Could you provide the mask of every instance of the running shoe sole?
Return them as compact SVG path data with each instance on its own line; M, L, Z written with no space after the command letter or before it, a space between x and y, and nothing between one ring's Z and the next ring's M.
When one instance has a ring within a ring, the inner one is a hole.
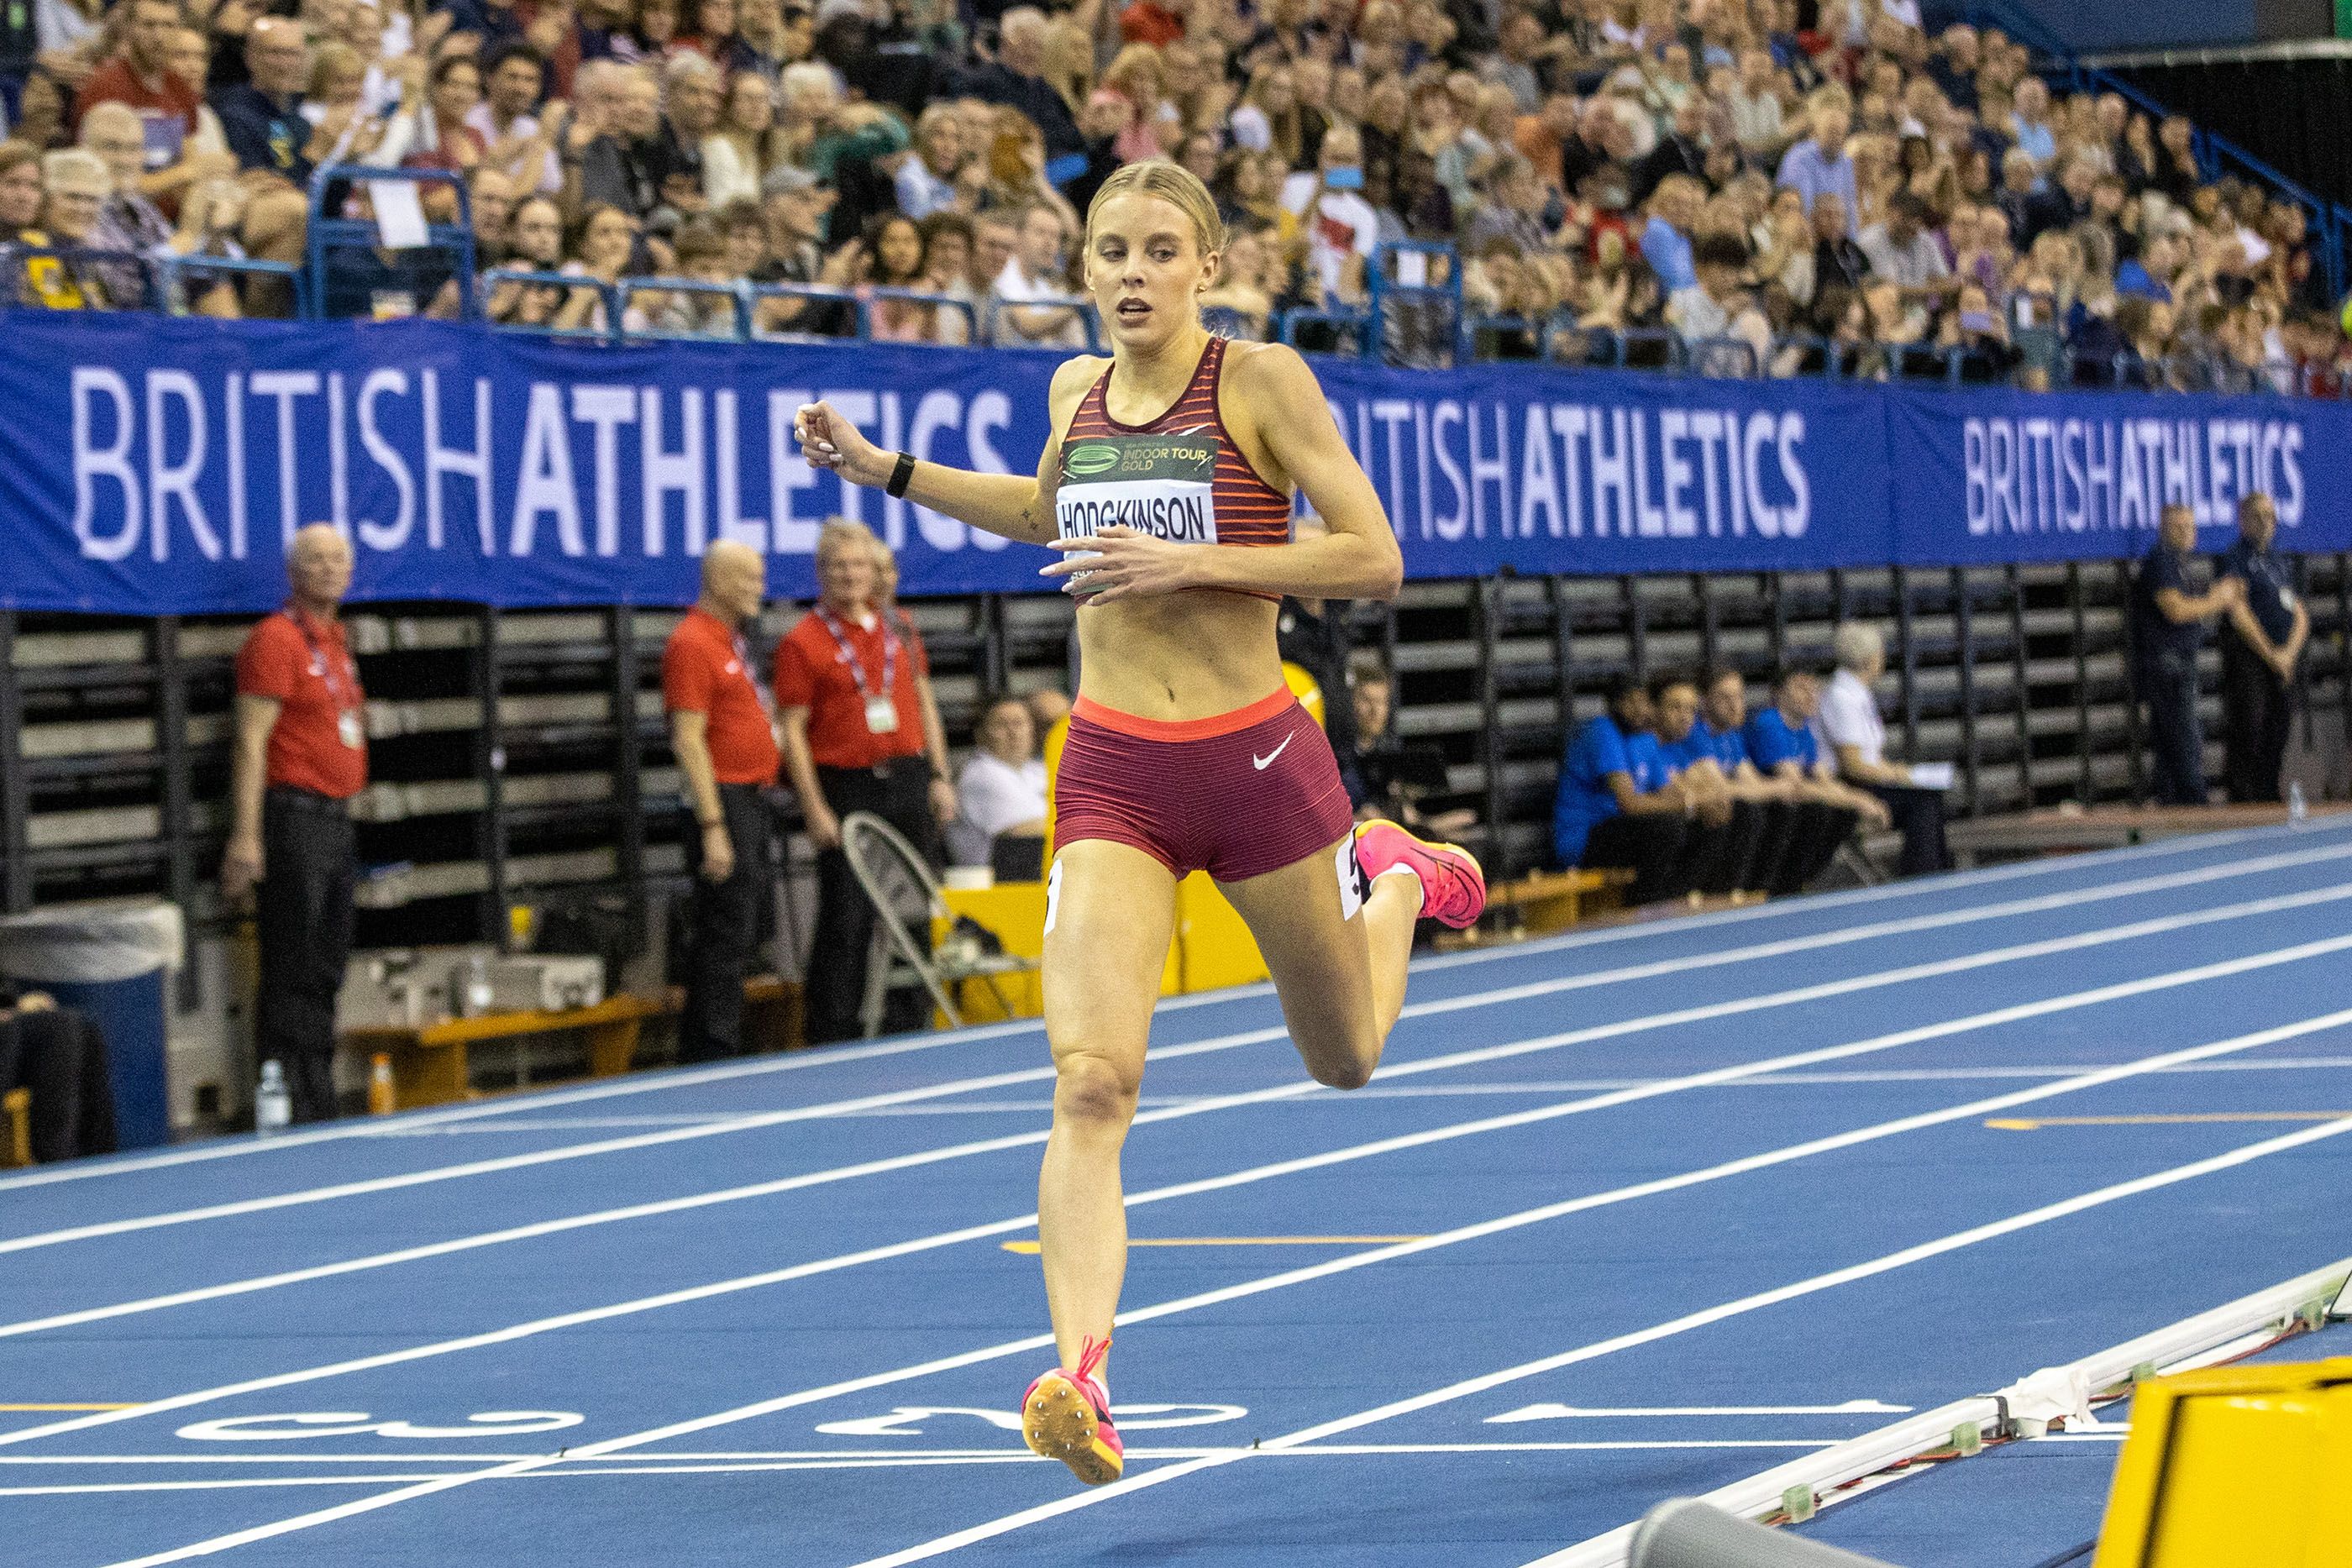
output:
M1103 1440L1099 1421L1089 1400L1065 1374L1055 1372L1041 1377L1030 1391L1023 1410L1023 1432L1028 1447L1042 1457L1062 1460L1085 1485L1098 1486L1118 1480L1123 1472L1123 1455Z

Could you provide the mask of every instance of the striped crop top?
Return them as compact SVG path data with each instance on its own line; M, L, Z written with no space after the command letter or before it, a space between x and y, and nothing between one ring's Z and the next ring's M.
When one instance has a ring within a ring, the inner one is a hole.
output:
M1111 418L1106 406L1108 370L1087 392L1064 436L1056 505L1058 528L1065 538L1087 537L1106 527L1125 526L1179 542L1250 547L1290 543L1291 501L1261 476L1227 433L1219 410L1219 384L1226 340L1213 336L1183 392L1167 411L1146 424L1128 425Z

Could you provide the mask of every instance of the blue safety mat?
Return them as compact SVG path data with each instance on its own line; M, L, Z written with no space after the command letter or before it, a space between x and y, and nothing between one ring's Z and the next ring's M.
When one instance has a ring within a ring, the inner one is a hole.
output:
M845 1568L913 1563L1513 1568L1628 1521L1664 1497L1704 1491L1894 1419L2147 1332L2352 1252L2352 830L2317 825L2162 843L1426 960L1373 1085L1348 1094L1307 1081L1265 987L1163 1005L1125 1169L1134 1249L1113 1369L1129 1479L1095 1492L1022 1448L1012 1410L1049 1361L1033 1209L1052 1082L1041 1030L1028 1022L634 1076L383 1119L0 1176L0 1563L105 1568L206 1559L268 1565L642 1563Z

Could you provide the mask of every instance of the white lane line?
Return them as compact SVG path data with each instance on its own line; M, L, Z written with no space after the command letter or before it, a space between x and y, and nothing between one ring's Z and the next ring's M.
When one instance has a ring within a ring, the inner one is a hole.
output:
M533 1454L350 1454L194 1456L190 1455L11 1457L0 1463L43 1466L53 1469L190 1465L273 1464L298 1466L345 1464L373 1466L429 1464L478 1466L549 1460L558 1467L577 1466L571 1473L660 1473L656 1466L699 1466L696 1473L793 1465L806 1461L884 1461L911 1459L1034 1459L1028 1448L1015 1446L989 1448L806 1449L595 1455ZM1581 1451L1620 1448L1745 1447L1815 1448L1834 1446L1839 1439L1793 1438L1647 1439L1465 1442L1438 1444L1339 1445L1288 1449L1289 1454L1387 1454ZM1125 1450L1129 1459L1190 1458L1231 1449L1206 1446L1183 1448L1133 1446ZM553 1468L532 1475L562 1473Z
M611 1477L739 1475L820 1470L1053 1463L1023 1448L968 1451L829 1454L816 1451L714 1462L664 1462L634 1459L612 1465L558 1466L492 1479L531 1480L573 1480ZM1711 1450L1818 1450L1836 1446L1835 1438L1724 1438L1525 1443L1321 1445L1270 1450L1283 1458L1477 1456L1516 1454ZM253 1476L169 1481L103 1482L0 1487L0 1498L412 1484L446 1479L437 1473L301 1476L296 1477ZM1245 1448L1130 1448L1128 1460L1139 1463L1242 1457ZM370 1464L385 1464L383 1457L371 1457Z
M1016 1020L907 1039L827 1048L805 1054L633 1075L625 1081L500 1099L496 1103L406 1113L398 1120L404 1126L436 1125L905 1054L1032 1033L1040 1020ZM2044 860L1689 917L1666 927L1632 925L1418 961L1415 972L1538 956L1570 949L1780 917L1836 906L1943 894L1952 888L2084 871L2082 858ZM299 1148L338 1140L385 1135L385 1125L346 1124L281 1134L270 1139L225 1139L194 1148L66 1164L0 1177L3 1191ZM2265 829L2165 841L2101 854L2101 864L2149 859L2280 836L2284 831ZM2180 873L2200 882L2303 863L2341 852L2315 848L2221 862ZM1160 1000L1159 1013L1272 995L1271 986L1260 985ZM1998 917L2069 895L2056 894L1997 906L1948 912L1953 922ZM2186 883L2160 876L2087 890L2083 902ZM1773 945L1702 956L1700 967L1790 950ZM1580 984L1594 985L1649 977L1654 965L1585 977ZM1817 935L1806 940L1821 946L1857 938L1868 926ZM1264 1030L1208 1043L1256 1043ZM1185 1049L1177 1046L1156 1052L1164 1059ZM2290 841L2310 846L2307 835Z
M855 1565L858 1568L901 1568L1078 1510L1223 1465L1322 1440L1567 1367L1654 1343L2112 1204L2352 1132L2351 1117L2080 1195L1882 1256L1600 1341L1265 1440L1253 1448L1173 1464L1106 1487L1072 1495ZM151 1568L219 1547L201 1542L196 1546L114 1565L110 1568ZM373 1500L358 1500L329 1512L340 1517L365 1511ZM282 1524L241 1533L248 1540L282 1532ZM221 1537L222 1544L241 1543L234 1537ZM429 1482L419 1492L445 1488Z
M1122 1326L1155 1320L1297 1285L1580 1213L1697 1186L2019 1104L2116 1082L2160 1064L2245 1050L2352 1022L2352 1009L2294 1024L2152 1057L2144 1062L1852 1131L1685 1173L1556 1203L1461 1228L1417 1241L1384 1247L1121 1313ZM810 1389L572 1448L566 1461L614 1454L813 1404L1050 1347L1051 1334L1041 1334ZM115 1568L150 1568L328 1523L472 1483L543 1469L559 1461L551 1456L436 1479L111 1566ZM1631 1335L1489 1377L1338 1423L1328 1423L1291 1435L1283 1447L1299 1446L1398 1414L1696 1326L1808 1291L1801 1285L1759 1296ZM2119 1197L2260 1155L2352 1130L2352 1118L2285 1135L2210 1161L2101 1190L2110 1197L2071 1199L2011 1221L1959 1234L1978 1240ZM1889 1256L1908 1262L1950 1249L1948 1239ZM1838 1283L1884 1270L1864 1265L1816 1278ZM183 1406L202 1396L182 1396L131 1414ZM1086 1495L1097 1499L1150 1481L1149 1476ZM57 1430L100 1423L100 1417L59 1425Z
M745 1186L551 1219L362 1257L0 1325L1 1339L445 1256L594 1226L688 1210L1044 1143L1048 1133L1039 1129ZM1460 1051L1382 1068L1383 1081L1447 1070L1790 1004L2119 940L2132 940L2189 925L2352 896L2349 885L2085 933L1865 977ZM2032 1003L1855 1043L1641 1084L1574 1104L1577 1111L1702 1087L2011 1021L2083 1003L2074 997L2107 1001L2330 953L2352 944L2346 936L2124 982L2048 1002ZM1273 1175L1407 1147L1427 1141L1522 1124L1572 1112L1552 1105L1370 1144L1260 1170ZM1204 1099L1136 1115L1139 1125L1328 1092L1311 1081L1300 1080L1269 1088ZM1190 1183L1179 1192L1209 1190Z
M0 1254L261 1212L857 1113L1054 1078L1049 1065L687 1126L117 1220L96 1222L0 1240ZM2280 912L2352 897L2352 883L2218 906L1720 1003L1600 1028L1625 1032L1833 996L2223 920ZM1942 916L1929 916L1583 976L1559 977L1406 1006L1402 1017L1425 1018L1753 957L1782 956L1789 952L2011 914L2038 912L2217 879L2212 867L2186 873ZM1162 1061L1287 1038L1286 1030L1276 1026L1160 1049L1152 1054ZM2352 858L2352 844L2335 849L2243 863L2227 874L2246 874L2245 867ZM1268 1098L1311 1091L1317 1085L1305 1082L1268 1092ZM1415 1067L1405 1064L1385 1071L1391 1077ZM1251 1103L1223 1096L1216 1104ZM1481 1060L1473 1052L1453 1060Z

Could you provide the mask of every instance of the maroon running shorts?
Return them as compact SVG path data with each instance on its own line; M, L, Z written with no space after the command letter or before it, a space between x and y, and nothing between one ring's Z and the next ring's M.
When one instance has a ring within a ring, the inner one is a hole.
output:
M1352 831L1352 809L1324 731L1285 687L1249 706L1209 718L1181 721L1151 720L1108 709L1081 695L1075 703L1055 782L1054 839L1056 846L1091 838L1125 843L1150 854L1180 877L1201 869L1221 883L1240 881L1286 866L1325 851Z

